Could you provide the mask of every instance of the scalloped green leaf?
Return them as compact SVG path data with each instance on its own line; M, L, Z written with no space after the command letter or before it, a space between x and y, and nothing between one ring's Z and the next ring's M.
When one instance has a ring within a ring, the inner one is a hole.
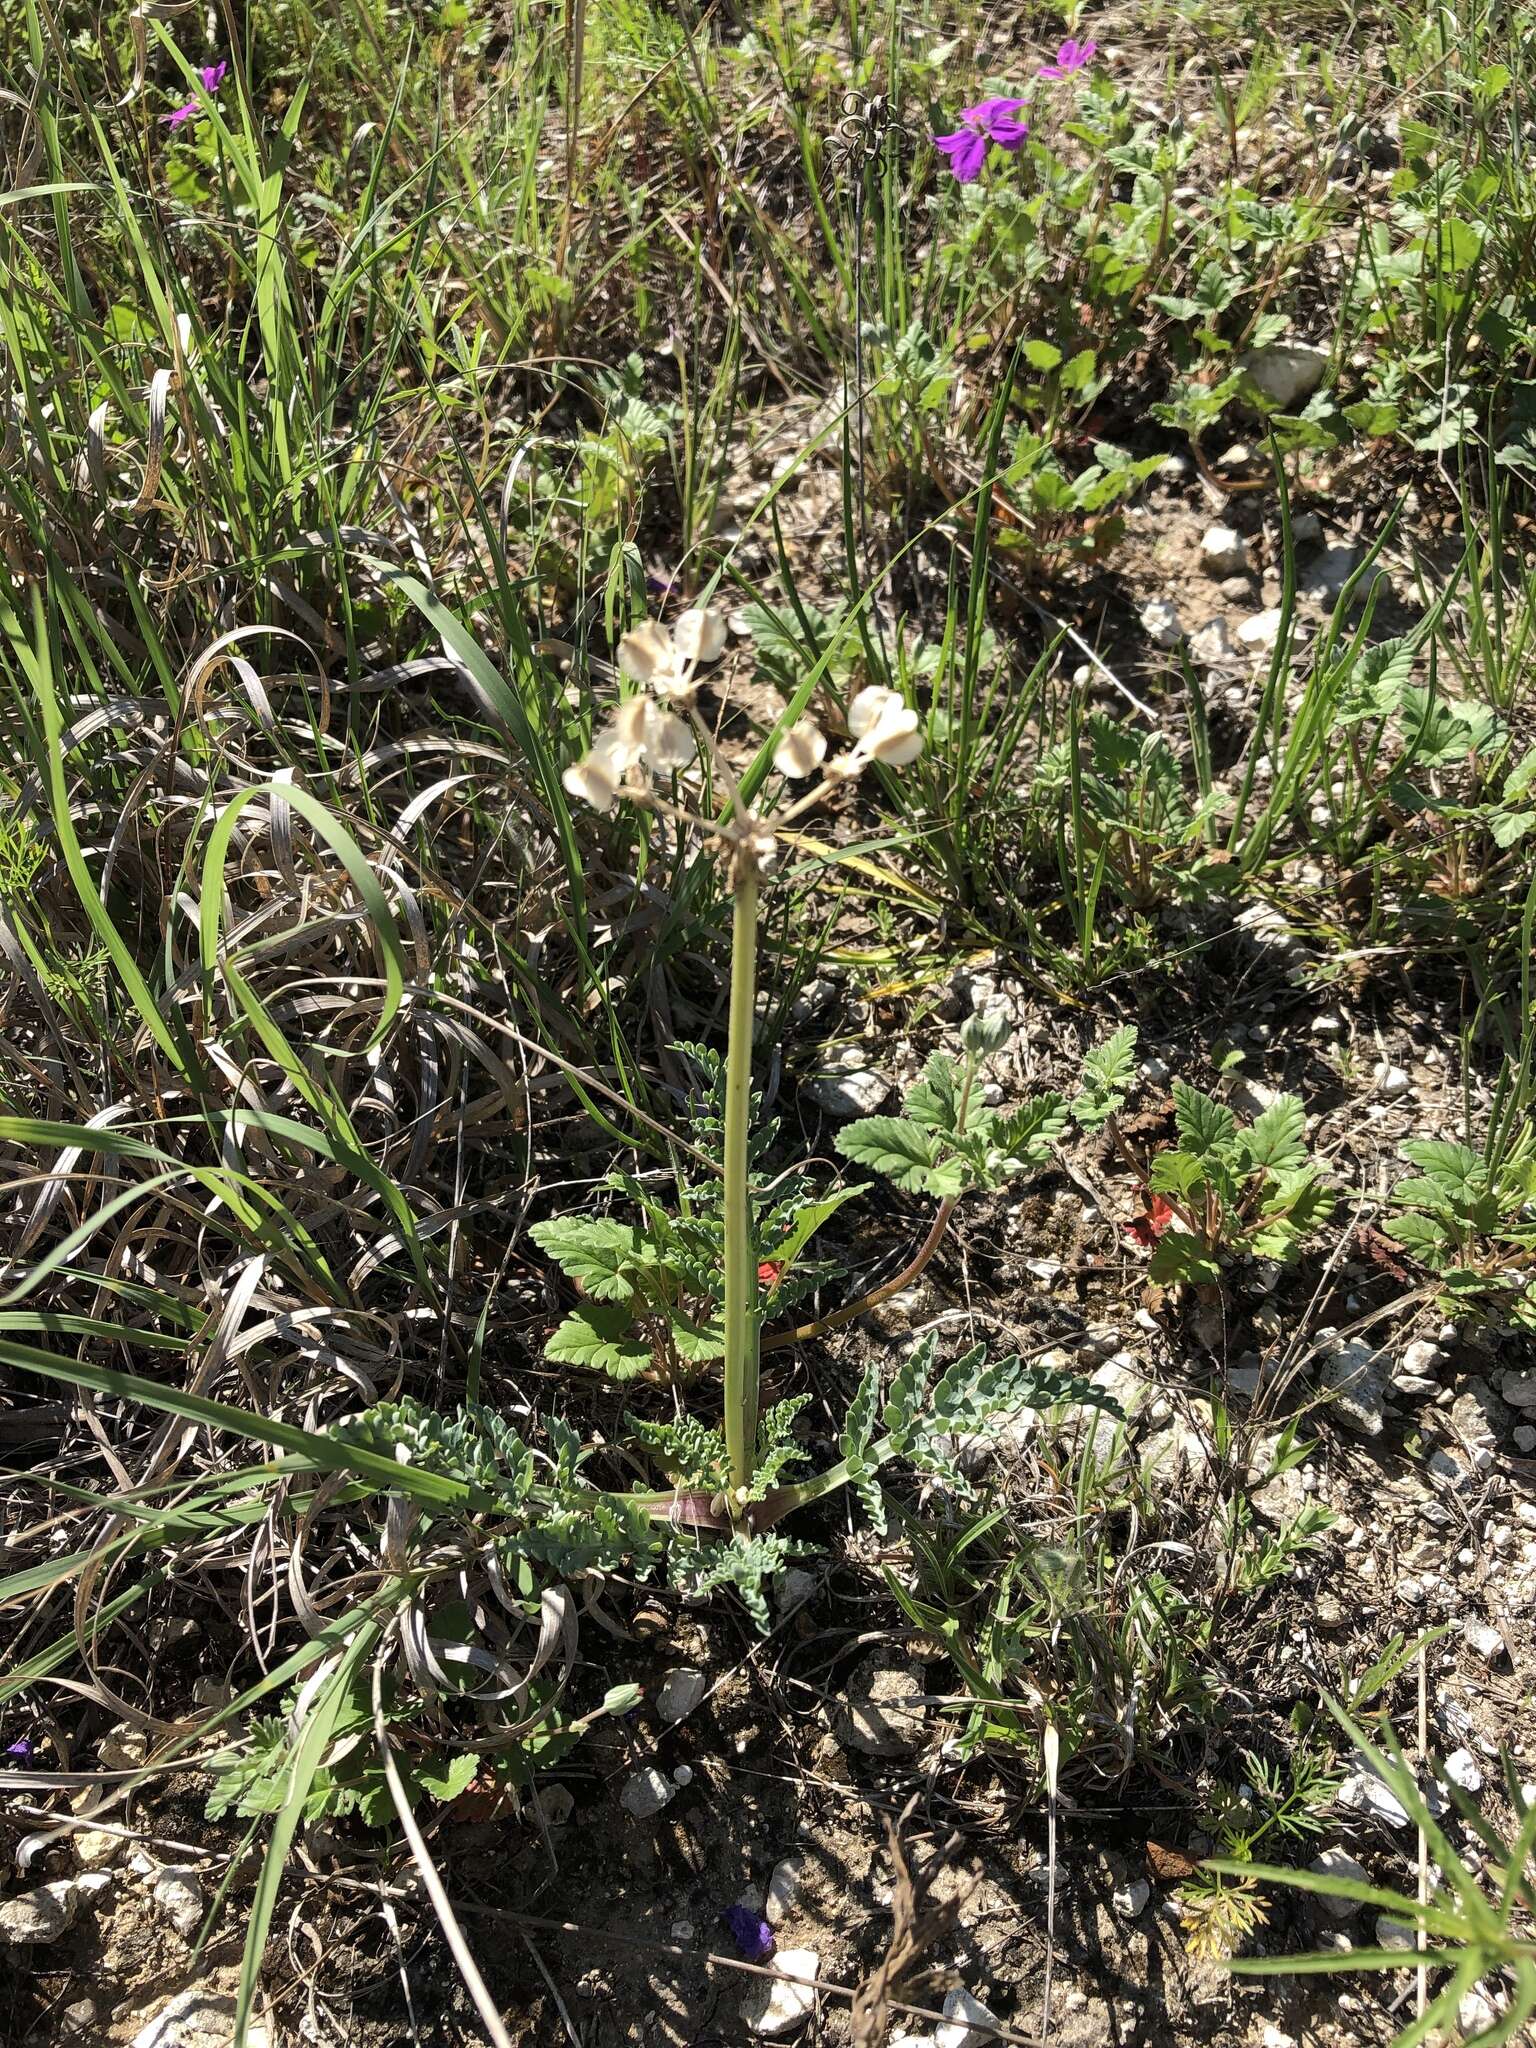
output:
M546 1344L544 1356L553 1363L568 1363L605 1373L619 1382L634 1379L652 1364L652 1347L644 1337L636 1334L631 1315L623 1305L595 1303L578 1308L561 1323Z
M531 1224L528 1232L540 1249L594 1300L628 1301L633 1297L638 1269L655 1264L655 1253L638 1227L613 1220L560 1217Z

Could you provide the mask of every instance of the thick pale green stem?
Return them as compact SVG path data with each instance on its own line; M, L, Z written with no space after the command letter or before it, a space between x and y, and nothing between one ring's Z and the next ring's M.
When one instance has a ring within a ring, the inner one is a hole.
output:
M749 852L743 850L736 863L724 1137L724 1426L733 1489L747 1488L754 1468L758 1413L758 1344L757 1275L753 1254L749 1189L749 1133L753 1042L758 900L758 876Z

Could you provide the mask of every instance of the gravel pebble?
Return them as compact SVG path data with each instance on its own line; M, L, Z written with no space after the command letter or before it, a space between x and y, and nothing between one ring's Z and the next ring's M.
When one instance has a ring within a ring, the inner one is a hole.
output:
M995 2038L990 2030L995 2023L995 2016L988 2007L962 1987L956 1987L947 1994L943 2002L944 2022L935 2029L934 2048L986 2048Z
M1237 629L1237 639L1245 646L1262 651L1272 650L1279 640L1282 614L1275 607L1256 614L1243 621Z
M815 1105L834 1117L849 1119L875 1113L890 1095L892 1084L888 1078L869 1068L856 1068L851 1070L826 1072L813 1076L806 1084L804 1092Z
M1215 524L1206 531L1201 542L1201 563L1206 572L1217 578L1243 574L1251 567L1248 542L1231 527L1224 524Z
M1174 647L1184 635L1184 629L1177 608L1167 600L1153 599L1144 606L1140 614L1140 622L1144 630L1155 645L1166 649Z
M708 1689L708 1679L702 1671L688 1667L677 1667L666 1674L657 1696L657 1711L664 1725L672 1726L682 1721L698 1707Z
M1459 1748L1446 1757L1444 1766L1447 1777L1462 1789L1474 1793L1481 1789L1483 1782L1482 1773L1471 1751L1465 1748Z
M758 1979L741 2002L739 2010L751 2034L762 2038L778 2038L796 2031L813 2012L817 1995L812 1982L819 1973L819 1953L808 1949L778 1950L772 1960L779 1977Z
M56 1880L0 1903L0 1946L18 1946L52 1943L61 1937L74 1920L80 1896L76 1883L71 1880Z
M626 1782L621 1795L621 1803L625 1810L637 1819L648 1819L660 1813L675 1795L675 1788L658 1768L648 1766L633 1773Z
M873 1657L860 1666L850 1681L846 1701L839 1711L836 1724L837 1739L845 1746L876 1757L907 1754L921 1738L926 1711L922 1678L914 1666L882 1666Z
M1371 1883L1368 1871L1340 1846L1335 1845L1324 1851L1312 1861L1309 1867L1312 1872L1329 1877L1336 1877L1362 1884ZM1359 1902L1350 1898L1319 1894L1318 1901L1320 1908L1337 1922L1353 1917L1359 1910Z

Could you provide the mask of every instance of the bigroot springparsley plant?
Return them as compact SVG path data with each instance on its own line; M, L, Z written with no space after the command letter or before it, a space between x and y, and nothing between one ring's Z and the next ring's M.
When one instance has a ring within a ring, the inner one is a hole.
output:
M878 1526L885 1526L880 1466L897 1458L963 1489L955 1457L956 1440L1025 1405L1091 1395L1081 1384L1030 1370L1016 1356L991 1364L977 1347L935 1378L932 1339L911 1352L884 1393L879 1361L872 1361L848 1410L837 1463L808 1480L785 1476L805 1457L790 1433L804 1396L760 1408L761 1317L809 1236L845 1195L809 1202L797 1217L753 1178L764 1134L753 1130L752 1062L759 910L785 832L806 812L877 764L897 769L918 759L923 742L918 715L896 691L872 685L854 694L846 709L846 744L834 751L825 730L806 717L782 734L772 758L779 779L769 805L751 803L696 706L704 669L725 651L725 627L713 613L692 609L670 629L650 620L622 638L618 671L632 686L588 750L564 775L566 788L604 813L623 800L702 837L723 861L733 903L727 1047L714 1092L719 1128L720 1194L679 1225L640 1202L643 1225L595 1227L563 1218L540 1228L540 1241L600 1301L569 1320L601 1332L601 1305L613 1304L613 1351L581 1358L624 1378L644 1375L684 1388L701 1362L723 1359L723 1413L718 1431L687 1412L667 1424L629 1417L631 1436L672 1483L670 1492L646 1496L647 1512L672 1530L671 1574L692 1594L730 1583L762 1624L767 1620L762 1581L791 1553L774 1526L795 1509L851 1484ZM717 1243L721 1268L717 1321L701 1256ZM703 815L706 786L723 791L722 815Z

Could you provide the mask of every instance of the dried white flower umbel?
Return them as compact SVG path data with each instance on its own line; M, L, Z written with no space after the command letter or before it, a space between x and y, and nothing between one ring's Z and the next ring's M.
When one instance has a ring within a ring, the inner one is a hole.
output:
M564 786L573 795L607 814L621 795L661 815L706 832L714 844L729 851L733 889L749 887L774 864L777 833L819 803L835 785L861 775L872 761L899 768L919 758L923 743L920 717L895 690L873 685L858 692L848 707L848 728L854 744L829 764L827 736L812 718L801 718L779 738L772 765L788 781L820 777L809 791L764 817L744 799L731 766L693 709L698 664L718 659L728 642L724 623L715 612L697 608L684 612L671 630L649 619L622 637L618 651L619 671L642 690L622 702L585 757L564 772ZM664 799L650 786L653 773L688 768L700 754L708 760L729 801L729 817L711 821Z

